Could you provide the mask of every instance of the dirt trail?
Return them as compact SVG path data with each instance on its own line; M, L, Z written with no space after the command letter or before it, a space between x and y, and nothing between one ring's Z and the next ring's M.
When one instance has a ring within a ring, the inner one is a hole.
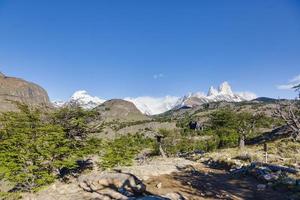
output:
M124 174L132 174L141 178L146 187L146 192L144 197L128 198L129 199L157 200L166 199L162 197L167 197L172 200L181 200L178 196L182 196L186 200L220 199L237 200L245 199L246 200L282 200L289 199L284 192L275 191L270 188L259 191L256 186L260 184L257 180L249 176L241 177L234 177L224 170L210 168L203 164L194 162L188 160L176 158L170 158L166 159L158 158L146 164L129 167L124 167L120 169ZM99 194L100 190L92 193L84 190L79 186L81 182L79 178L73 180L69 183L56 182L44 190L34 194L24 194L24 200L82 200L99 199L103 200L103 198L99 198ZM105 181L111 184L112 177L108 176L105 180L96 178L92 184L95 188L98 183ZM110 185L106 188L110 191L119 192L117 185ZM90 175L90 173L101 174L102 172L98 171L94 171L81 176ZM113 198L107 198L110 200L116 200ZM85 182L89 183L90 181Z
M185 168L187 169L179 169L179 172L173 172L172 174L153 177L145 181L145 183L149 192L155 195L163 195L169 193L178 193L189 200L214 199L229 199L238 200L242 199L265 200L284 200L289 198L285 194L269 188L260 191L257 189L258 181L251 177L234 177L225 171L223 170L209 168L202 164L197 164L196 166ZM160 188L156 187L161 184Z

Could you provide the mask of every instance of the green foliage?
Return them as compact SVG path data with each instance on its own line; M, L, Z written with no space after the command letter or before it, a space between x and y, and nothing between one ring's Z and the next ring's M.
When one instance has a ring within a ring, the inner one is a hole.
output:
M213 132L219 137L220 142L218 147L233 147L237 145L239 140L244 140L248 137L253 136L258 128L265 127L263 128L270 127L276 121L262 114L255 114L247 112L236 112L230 109L222 109L212 113L210 116L210 127Z
M60 124L55 124L38 110L31 109L27 106L22 104L17 104L19 108L20 112L9 112L1 114L0 119L0 179L8 180L15 185L13 191L30 191L53 182L59 173L59 170L63 168L72 169L78 167L76 161L89 154L95 153L101 144L100 140L91 139L87 139L83 141L78 141L71 137L69 133L65 132L65 127L60 126ZM80 117L74 117L79 120ZM75 125L76 129L79 126Z
M217 135L219 139L219 143L218 147L220 148L231 147L238 145L239 135L236 130L231 128L223 127L224 128L219 128L215 130L215 134Z
M191 152L197 150L210 151L215 149L218 147L219 141L218 137L215 135L209 133L208 132L206 137L193 137L182 135L183 134L178 131L174 130L168 130L162 129L161 131L160 129L160 134L164 136L164 138L162 142L162 146L165 152L170 156L174 156L178 154L179 153Z
M68 145L68 141L62 128L58 126L42 121L39 111L35 110L30 110L28 106L18 104L20 112L11 112L5 113L0 116L1 127L0 132L0 163L1 169L0 173L1 177L13 182L16 183L16 190L30 190L37 187L53 182L54 178L53 169L59 166L59 161L63 160L69 156L70 149Z
M71 106L65 107L58 110L53 114L52 119L53 124L57 124L63 127L64 131L65 131L68 138L78 140L86 138L90 130L89 129L88 123L97 117L98 117L97 112L93 110L85 110L79 106L77 105L73 105Z
M116 166L128 166L132 165L134 157L142 150L146 148L149 148L154 149L155 147L155 143L152 139L146 138L140 135L128 135L126 136L122 136L112 141L109 141L105 144L104 149L105 147L105 152L101 160L100 165L104 169L108 168L112 168Z
M0 199L3 200L17 200L21 199L22 196L18 193L16 192L17 193L5 192L0 192Z
M236 126L236 122L237 118L236 114L233 110L229 109L223 109L216 111L211 114L210 119L211 128L215 130L221 128L235 128Z

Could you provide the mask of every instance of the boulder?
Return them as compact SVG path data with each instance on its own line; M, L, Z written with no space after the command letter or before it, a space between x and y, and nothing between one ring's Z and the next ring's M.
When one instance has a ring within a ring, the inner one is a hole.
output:
M193 130L197 130L198 131L203 130L204 127L203 124L199 123L201 122L195 121L191 121L189 124L189 128Z
M162 196L164 197L171 200L184 200L187 198L184 198L181 194L177 193L169 193L165 195Z
M85 191L98 194L104 197L109 196L116 199L125 200L132 196L139 195L145 192L146 186L138 178L133 175L128 173L108 172L104 172L102 173L94 173L80 176L78 179L79 186Z
M266 189L268 187L264 184L258 184L257 186L257 190L261 191Z

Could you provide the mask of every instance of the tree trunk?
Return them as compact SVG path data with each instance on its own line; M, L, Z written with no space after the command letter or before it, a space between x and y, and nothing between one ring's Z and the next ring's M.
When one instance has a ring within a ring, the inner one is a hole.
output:
M159 144L159 149L160 153L163 158L167 158L167 157L163 149L161 144Z
M244 149L245 145L245 136L246 135L242 134L239 139L239 147L240 149Z

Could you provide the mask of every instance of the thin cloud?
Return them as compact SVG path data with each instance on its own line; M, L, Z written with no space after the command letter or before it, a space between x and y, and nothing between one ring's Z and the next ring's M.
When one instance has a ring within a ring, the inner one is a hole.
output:
M164 74L160 73L158 74L154 74L153 77L155 79L159 79L164 77Z
M298 75L289 80L287 84L278 85L277 88L277 89L284 90L292 90L293 88L294 87L300 84L300 75Z

